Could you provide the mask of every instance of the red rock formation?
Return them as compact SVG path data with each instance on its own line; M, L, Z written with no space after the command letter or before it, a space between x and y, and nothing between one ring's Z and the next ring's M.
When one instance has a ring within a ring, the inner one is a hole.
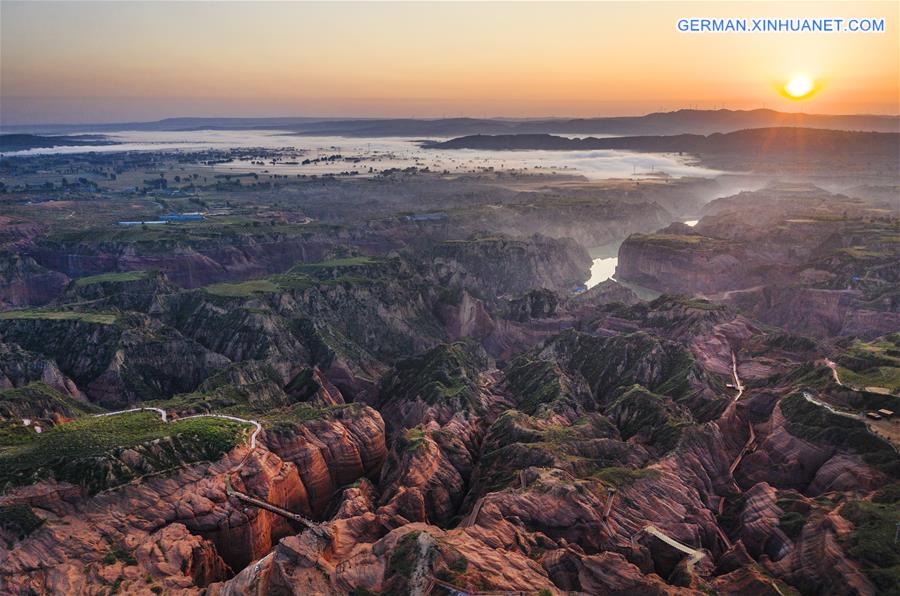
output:
M759 482L765 482L777 488L793 488L802 491L811 483L819 469L833 455L833 450L807 442L789 433L785 427L785 420L780 408L776 407L768 423L757 430L757 449L745 456L742 466L736 471L739 484L743 486L750 486Z
M209 541L190 533L184 525L175 523L167 526L149 536L148 541L139 545L135 551L134 556L139 567L146 570L149 577L161 582L168 589L178 588L189 589L199 586L205 586L214 581L227 576L230 570Z
M649 595L678 594L690 594L694 591L681 589L668 585L660 578L654 574L643 575L640 569L626 560L621 554L605 552L598 555L580 558L578 577L581 592L592 594L645 594Z
M777 561L784 557L793 547L792 542L779 527L779 518L784 513L776 504L777 492L773 487L765 483L759 483L744 493L744 505L739 518L740 526L738 535L744 547L754 558L759 559L761 555L765 554L771 559Z
M28 502L45 523L9 548L0 548L0 557L3 561L0 581L14 592L29 587L44 593L68 593L83 591L89 586L111 585L121 576L123 586L144 590L155 584L168 589L190 589L227 576L230 568L238 568L268 552L279 537L295 532L287 521L268 512L246 507L225 495L224 478L245 456L244 447L216 463L191 465L173 474L152 477L86 498L64 490L39 491L41 485L0 498L0 505ZM259 448L249 457L235 485L287 509L303 510L305 497L294 466Z
M225 519L214 508L210 510L208 497L191 494L179 504L176 510L179 518L194 519L186 524L192 529L211 539L215 544L220 555L232 568L239 569L269 551L279 538L292 534L294 530L288 520L272 512L250 506L233 498L228 500L231 507ZM305 516L311 516L309 498L294 466L283 461L273 453L258 448L249 458L237 474L231 474L235 489L270 503Z
M844 492L861 491L874 491L888 484L891 480L887 475L874 469L865 463L860 456L852 454L844 454L838 453L833 456L818 469L814 478L807 488L807 494L815 496L834 491Z
M284 460L294 464L309 500L311 514L317 517L322 515L328 503L342 485L348 484L364 476L374 476L379 473L387 455L384 424L379 413L366 406L356 405L349 407L335 409L332 417L309 421L292 428L268 432L266 438L267 445Z

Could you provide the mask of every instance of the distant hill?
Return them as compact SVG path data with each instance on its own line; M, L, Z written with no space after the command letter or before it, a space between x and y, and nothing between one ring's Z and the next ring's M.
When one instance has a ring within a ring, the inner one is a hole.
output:
M234 130L247 129L280 130L300 135L368 137L394 136L411 137L449 137L480 134L548 134L661 135L726 133L751 128L792 127L879 132L900 132L900 117L876 115L829 115L780 112L766 109L750 110L724 110L682 110L627 117L516 119L495 118L491 119L465 118L417 119L310 118L296 117L268 118L172 118L151 122L81 125L25 125L4 127L5 132L26 132L36 134L67 134L77 132L107 132L125 130L154 131L178 131L212 129Z
M532 132L637 135L671 135L688 133L706 135L718 132L723 133L755 128L792 127L879 132L900 132L900 119L896 116L864 115L830 115L780 112L768 109L746 110L680 110L672 112L653 113L638 117L575 119L566 121L563 127L552 130L529 129L530 123L524 123L516 132Z
M39 148L45 148L61 146L98 146L115 144L115 142L107 140L99 135L55 136L43 136L28 134L2 134L0 138L0 152L17 151Z
M341 135L352 136L457 136L477 134L598 134L621 135L661 135L726 133L751 128L792 127L879 132L900 132L900 118L893 116L842 115L837 116L779 112L763 109L747 111L719 110L714 111L684 110L633 117L607 117L603 118L516 120L463 118L431 120L401 119L385 120L341 120L322 122L310 122L294 129L299 134Z
M318 118L288 117L268 118L227 118L205 117L182 117L178 118L169 118L155 121L82 124L39 124L5 125L0 129L4 133L27 133L39 135L61 135L86 132L103 133L125 131L180 131L203 130L284 130L288 131L311 122L318 123L328 119Z
M823 170L848 172L847 167L880 169L884 172L895 172L900 162L900 133L859 132L790 127L775 127L705 135L685 134L662 136L636 136L601 138L592 137L574 138L542 134L496 135L474 135L443 141L428 141L421 143L424 148L499 150L621 150L661 153L683 153L697 156L706 165L719 168L741 170L774 170L792 168L806 171Z
M473 135L456 138L446 141L427 141L422 143L422 147L446 149L522 150L586 150L615 149L648 152L683 152L698 153L720 151L734 152L755 149L820 152L848 151L870 153L879 153L896 148L900 137L898 133L863 132L790 127L774 127L742 130L728 133L716 133L708 135L690 134L598 138L594 137L574 138L543 134Z

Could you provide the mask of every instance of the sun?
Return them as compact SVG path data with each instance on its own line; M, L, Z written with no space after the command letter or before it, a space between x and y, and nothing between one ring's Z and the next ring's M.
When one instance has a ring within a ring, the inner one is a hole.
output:
M797 75L790 80L784 87L784 92L789 98L796 99L804 99L812 95L815 90L815 83L811 78L805 75Z

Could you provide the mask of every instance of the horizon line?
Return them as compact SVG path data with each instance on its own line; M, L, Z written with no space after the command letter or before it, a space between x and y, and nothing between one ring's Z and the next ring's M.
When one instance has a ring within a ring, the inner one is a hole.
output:
M764 111L793 116L814 116L838 118L847 117L900 118L900 113L864 113L860 112L835 114L827 113L796 111L788 112L766 107L744 109L722 108L694 108L686 107L665 111L654 111L631 115L603 115L581 116L559 115L529 116L505 116L501 115L485 116L464 115L448 116L359 116L353 115L331 116L302 115L254 116L168 116L145 120L123 120L103 122L92 121L76 122L28 122L5 124L0 121L0 133L5 128L12 128L34 126L108 126L132 124L147 124L175 120L271 120L302 119L322 121L361 120L378 120L382 121L403 120L433 121L466 119L475 120L514 120L518 121L551 120L578 120L639 118L659 114L672 114L680 112L730 112L735 113Z

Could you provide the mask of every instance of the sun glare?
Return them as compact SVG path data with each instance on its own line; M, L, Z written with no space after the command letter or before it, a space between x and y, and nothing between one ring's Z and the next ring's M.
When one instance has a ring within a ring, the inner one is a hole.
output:
M803 99L809 97L815 91L815 85L813 80L809 77L805 75L799 75L792 78L784 87L784 91L787 96L793 99Z

